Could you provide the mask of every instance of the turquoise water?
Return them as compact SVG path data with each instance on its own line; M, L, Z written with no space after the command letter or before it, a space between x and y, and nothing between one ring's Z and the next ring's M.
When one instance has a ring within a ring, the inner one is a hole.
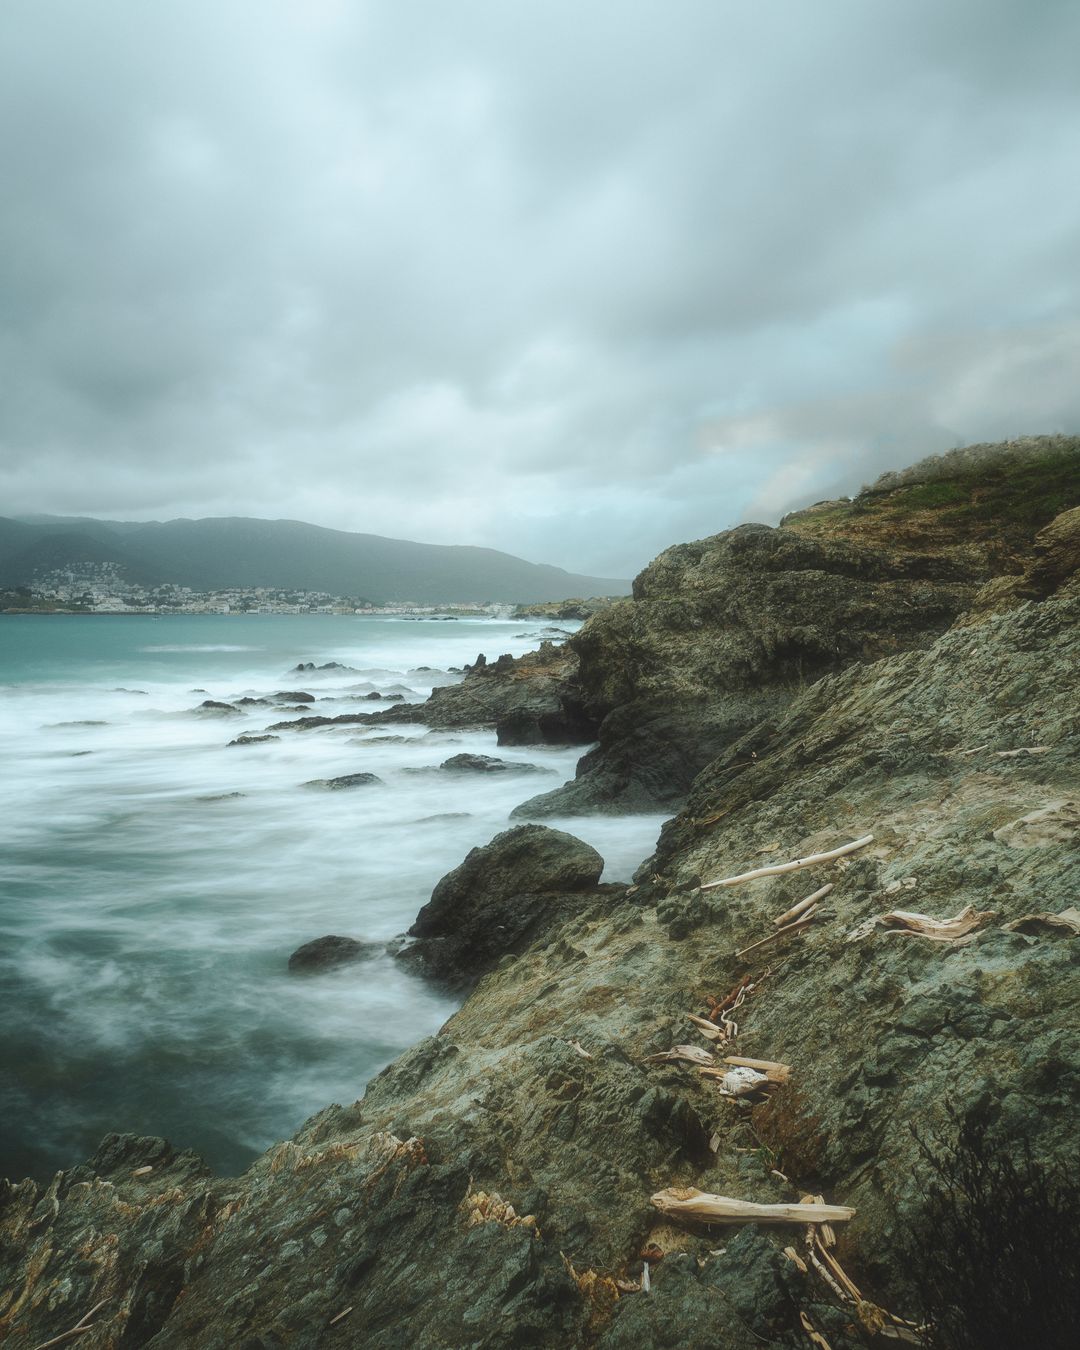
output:
M389 705L363 697L374 691L420 700L478 653L524 652L539 642L542 624L497 620L444 622L335 616L199 616L0 616L0 732L5 750L0 806L0 1176L43 1175L85 1157L110 1129L161 1135L197 1150L219 1171L235 1172L330 1101L352 1102L375 1071L446 1019L454 1004L406 974L388 956L313 978L289 976L286 958L302 942L332 932L383 943L406 929L441 875L504 827L516 802L573 774L577 750L497 749L490 733L430 733L420 725L283 732L279 741L238 748L227 742L291 715L258 704L226 717L194 711L205 698L227 701L297 689L313 694L317 713L368 711ZM660 817L554 821L587 839L606 857L608 877L626 877L653 846ZM426 771L460 750L495 754L548 769L547 777L509 775L462 781ZM363 769L379 775L380 785L331 794L303 784ZM340 662L347 670L294 673L301 661Z

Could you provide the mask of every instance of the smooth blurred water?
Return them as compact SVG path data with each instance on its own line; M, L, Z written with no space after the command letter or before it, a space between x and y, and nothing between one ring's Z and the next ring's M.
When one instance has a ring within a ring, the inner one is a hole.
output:
M260 705L223 718L193 712L200 702L302 689L315 695L314 714L369 711L389 705L362 700L373 689L419 701L479 652L519 654L537 645L545 626L520 620L418 621L364 616L0 616L0 733L5 754L0 784L0 1176L43 1175L85 1157L109 1129L156 1134L201 1152L218 1171L235 1171L330 1101L353 1101L377 1069L443 1022L455 1005L386 958L308 978L288 974L287 957L300 943L331 932L384 942L407 928L439 877L503 828L514 804L572 775L579 750L498 748L489 733L430 733L421 725L286 732L269 744L229 748L228 741L291 715ZM661 816L556 820L604 854L607 879L624 879L653 848ZM427 771L462 750L543 766L550 773L457 778ZM304 786L306 781L359 771L374 771L383 783L336 793ZM300 661L339 661L353 670L289 673Z

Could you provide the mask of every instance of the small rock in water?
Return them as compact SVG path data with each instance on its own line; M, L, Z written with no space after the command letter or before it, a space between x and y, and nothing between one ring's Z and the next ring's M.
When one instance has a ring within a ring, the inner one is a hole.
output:
M439 766L442 771L453 773L495 773L504 772L537 773L548 771L535 765L527 763L513 763L494 757L478 754L462 753L450 757Z
M367 772L361 772L328 779L309 780L301 786L328 790L342 790L367 785L379 784L383 781L377 775Z
M337 935L327 935L304 944L292 953L288 961L288 970L296 972L315 972L371 958L383 951L383 944L361 942L353 938Z
M238 715L239 711L234 705L218 701L208 699L203 701L194 712L202 714L225 715Z
M228 743L229 746L244 746L276 741L280 740L280 737L270 734L255 735L249 734L247 735L241 735Z
M278 691L272 697L274 701L278 702L301 703L312 703L316 700L312 694L302 691Z

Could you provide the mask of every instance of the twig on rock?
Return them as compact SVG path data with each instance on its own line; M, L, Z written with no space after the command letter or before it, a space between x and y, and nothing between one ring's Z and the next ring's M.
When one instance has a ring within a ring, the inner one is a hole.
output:
M866 846L874 841L874 836L871 834L829 851L784 863L756 869L730 877L702 884L701 891L730 886L761 877L781 874L837 859Z
M105 1298L92 1307L74 1326L67 1331L37 1346L33 1350L49 1350L49 1348L63 1344L93 1329L92 1318L111 1299Z
M816 905L804 913L802 917L795 921L757 941L735 952L735 957L741 957L752 951L777 939L803 930L811 924L818 910Z
M799 902L783 914L774 919L774 924L778 927L783 927L803 914L834 889L834 883L827 883L809 896Z
M800 1310L799 1315L801 1327L813 1345L820 1350L832 1350L831 1346L824 1336L816 1329L805 1311Z

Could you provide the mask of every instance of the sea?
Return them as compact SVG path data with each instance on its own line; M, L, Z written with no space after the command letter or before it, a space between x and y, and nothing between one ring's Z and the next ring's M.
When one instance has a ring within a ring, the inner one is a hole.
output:
M156 1135L200 1153L219 1174L235 1174L323 1106L356 1101L370 1078L411 1044L438 1030L457 1006L450 997L403 970L390 954L315 975L289 973L288 957L300 944L330 933L384 945L406 930L442 875L503 829L515 804L572 776L581 748L497 748L493 732L432 732L421 724L284 731L275 742L234 746L228 743L295 714L252 703L233 715L199 709L204 700L228 702L299 690L315 696L308 712L325 716L391 707L372 692L421 702L478 656L527 652L549 633L539 620L374 617L368 615L0 615L0 1176L44 1178L87 1158L108 1131ZM594 846L605 859L605 880L626 880L653 848L663 816L552 819ZM453 776L437 766L460 751L487 754L544 771ZM314 780L367 771L382 781L341 792L307 786Z

